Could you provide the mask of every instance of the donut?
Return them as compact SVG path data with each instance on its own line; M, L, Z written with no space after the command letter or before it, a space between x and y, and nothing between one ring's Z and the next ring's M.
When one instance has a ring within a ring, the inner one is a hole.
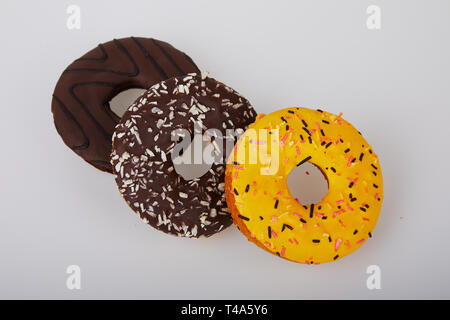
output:
M199 71L192 59L166 42L148 38L128 37L130 38L116 39L99 45L68 66L60 77L54 90L51 106L56 129L66 145L86 161L102 171L113 172L110 164L111 142L111 137L115 127L120 119L109 107L109 102L116 94L131 88L148 89L150 86L172 77Z
M216 145L232 138L227 130L244 131L250 123L254 122L256 113L248 100L226 85L204 75L190 74L185 76L171 78L153 86L130 106L121 119L113 135L113 150L111 156L111 162L120 193L129 206L144 222L157 229L166 233L182 237L194 238L211 236L232 224L232 219L227 207L224 191L224 177L226 162L226 153L222 155L220 161L214 161L207 173L200 177L186 181L175 169L172 159L174 155L179 155L175 149L178 144L173 135L179 130L186 130L186 135L192 136L200 131L210 129L220 130L221 136L217 135L214 140ZM232 148L237 139L231 141Z
M249 240L265 250L282 258L296 262L311 264L317 264L338 260L359 248L372 234L380 212L383 195L383 185L381 168L376 154L361 134L348 122L342 119L342 115L337 116L325 111L294 107L277 111L267 115L259 115L255 123L241 136L228 160L226 168L225 186L226 200L234 222ZM318 167L326 178L329 187L327 195L318 203L303 206L290 192L286 180L291 170L307 161ZM250 155L251 151L258 154L257 159L253 161Z

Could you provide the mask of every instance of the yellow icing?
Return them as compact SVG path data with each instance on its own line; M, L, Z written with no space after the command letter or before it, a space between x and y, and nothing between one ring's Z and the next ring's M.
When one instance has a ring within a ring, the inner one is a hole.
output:
M288 108L266 115L259 115L258 118L240 138L228 160L226 171L226 190L227 202L234 220L239 225L243 223L246 230L242 230L251 240L271 252L293 261L311 264L323 263L336 260L356 250L370 237L379 216L383 195L382 174L378 158L362 135L349 123L338 116L322 111L303 108ZM291 195L286 182L288 175L295 166L309 157L309 162L319 167L328 181L329 189L328 193L321 202L313 205L313 217L310 216L312 206L303 206ZM261 129L271 130L272 134L267 134ZM259 154L253 160L249 155Z

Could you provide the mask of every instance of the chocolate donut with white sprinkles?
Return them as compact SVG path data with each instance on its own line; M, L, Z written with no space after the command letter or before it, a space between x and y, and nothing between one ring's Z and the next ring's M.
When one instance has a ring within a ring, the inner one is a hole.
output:
M124 114L113 135L113 151L111 157L111 162L120 193L129 205L145 222L159 230L176 236L197 238L203 236L208 237L228 227L233 222L225 201L224 186L225 161L215 161L207 173L198 178L186 180L176 172L172 159L172 153L176 153L177 142L171 138L175 129L185 129L192 136L197 132L195 128L220 130L222 137L216 135L215 139L222 139L223 146L230 137L228 129L244 131L255 119L256 113L248 100L229 87L211 78L197 74L190 74L185 76L171 78L153 86L133 103Z

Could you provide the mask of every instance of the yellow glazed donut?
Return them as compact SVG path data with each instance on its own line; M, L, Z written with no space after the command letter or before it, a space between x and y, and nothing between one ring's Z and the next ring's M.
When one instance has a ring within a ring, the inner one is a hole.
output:
M380 212L383 196L383 186L381 169L377 156L362 135L349 123L338 116L323 111L295 107L274 112L268 115L259 115L257 119L240 138L229 157L226 168L225 188L227 203L235 223L248 239L267 251L289 260L309 264L317 264L337 260L359 248L372 234ZM315 165L322 171L328 182L329 192L319 203L305 206L292 196L287 185L287 177L294 167L307 161Z

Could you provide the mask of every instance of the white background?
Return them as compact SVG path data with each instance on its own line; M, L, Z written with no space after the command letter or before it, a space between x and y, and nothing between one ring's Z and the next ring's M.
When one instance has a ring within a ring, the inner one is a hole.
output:
M450 2L446 0L422 1L403 0L237 1L1 1L0 8L1 54L0 63L1 142L0 221L0 298L312 298L370 298L450 298L450 215L448 189L450 93ZM319 107L336 114L340 112L362 132L379 156L384 176L385 196L380 218L371 240L354 253L336 262L317 266L298 264L278 259L248 242L234 226L206 240L180 239L159 232L142 223L129 209L117 191L113 177L88 165L65 146L55 130L50 109L51 95L60 74L68 64L101 42L134 35L161 39L188 53L201 68L245 95L260 114L291 106ZM80 265L82 272L82 290L66 289L66 267L72 264ZM382 13L382 30L367 30L365 9L372 4L380 6ZM380 265L382 290L366 289L366 267L373 264ZM66 9L71 3L81 7L81 30L68 30Z

